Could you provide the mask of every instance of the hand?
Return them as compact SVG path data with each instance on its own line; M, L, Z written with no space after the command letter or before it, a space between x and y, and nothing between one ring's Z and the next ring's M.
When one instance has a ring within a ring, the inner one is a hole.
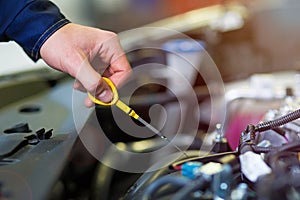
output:
M119 42L119 40L116 34L111 32L70 23L62 27L47 39L41 48L40 53L42 58L47 64L56 69L69 74L77 79L74 84L74 88L83 91L88 91L101 101L108 102L112 100L112 94L110 88L101 77L104 76L110 79L117 87L120 86L131 73L131 68ZM89 107L93 106L92 101L87 97L85 101L85 106Z

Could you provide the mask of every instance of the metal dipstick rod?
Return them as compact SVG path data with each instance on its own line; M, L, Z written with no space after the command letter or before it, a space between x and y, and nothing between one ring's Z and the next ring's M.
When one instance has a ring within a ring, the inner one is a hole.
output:
M96 104L98 104L104 106L110 106L115 105L121 110L131 117L135 119L141 123L150 130L157 135L162 139L166 140L169 143L179 151L183 153L187 158L188 156L185 152L172 142L158 130L151 125L151 124L147 122L138 115L135 111L122 101L119 98L119 96L117 90L115 86L110 79L103 77L103 78L107 83L110 87L112 91L113 95L113 97L112 101L108 103L104 102L101 101L89 93L88 94L89 98Z

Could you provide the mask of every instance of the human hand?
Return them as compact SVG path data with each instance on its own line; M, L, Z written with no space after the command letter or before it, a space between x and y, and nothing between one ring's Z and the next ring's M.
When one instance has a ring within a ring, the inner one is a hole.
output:
M131 68L119 42L119 40L116 34L111 32L70 23L61 28L48 38L41 48L40 53L42 58L47 64L56 69L69 74L77 79L74 84L74 88L83 91L87 91L103 102L109 102L113 98L112 93L108 85L101 77L104 76L110 79L117 87L120 86L131 73ZM93 104L91 100L87 97L84 103L86 107L91 107Z

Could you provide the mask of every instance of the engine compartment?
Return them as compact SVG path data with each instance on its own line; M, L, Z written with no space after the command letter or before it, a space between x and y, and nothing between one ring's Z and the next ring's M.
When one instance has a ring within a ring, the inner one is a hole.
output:
M299 159L298 155L299 149L299 97L292 94L290 86L287 90L282 83L281 91L274 92L273 97L263 98L259 95L257 98L246 96L230 100L233 101L243 101L244 106L252 105L246 114L244 110L242 114L249 115L254 114L259 123L253 124L248 124L240 134L236 133L234 138L239 141L237 147L232 149L228 143L234 136L226 137L218 123L216 133L207 133L214 135L208 143L212 150L207 152L197 151L198 156L193 155L196 151L187 151L189 158L182 158L157 172L144 175L130 188L124 199L226 199L299 199ZM265 111L259 110L259 116L256 109L260 109L260 103L264 104L266 100L269 102L276 101L277 107ZM231 126L227 127L227 131L236 131ZM277 74L275 79L280 81L280 74ZM291 78L298 75L291 72ZM249 104L249 101L255 102L255 104Z
M299 113L300 95L299 54L299 28L297 19L299 4L295 0L288 3L276 2L271 9L247 1L243 4L214 6L208 9L221 21L234 11L241 14L238 19L243 19L243 27L231 30L219 30L211 24L209 20L202 20L203 13L193 12L199 21L185 15L161 21L148 28L144 27L120 34L121 41L135 74L124 87L119 89L120 97L146 120L165 134L170 141L164 141L127 116L113 107L102 107L97 105L92 109L83 108L82 103L85 95L71 89L74 81L62 75L45 70L0 77L0 93L2 99L0 105L0 199L82 199L86 200L145 199L233 199L237 200L268 199L300 199L299 172L299 140L300 126ZM205 41L206 53L194 85L190 84L184 95L179 95L168 88L171 76L166 76L166 52L162 50L161 44L170 39L178 37L178 33L187 37ZM152 27L161 26L174 28L174 23L179 30L169 30Z

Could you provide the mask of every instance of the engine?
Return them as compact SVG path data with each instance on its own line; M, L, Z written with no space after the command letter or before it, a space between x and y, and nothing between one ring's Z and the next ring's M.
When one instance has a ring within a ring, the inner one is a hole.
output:
M191 157L181 159L158 171L146 173L131 187L123 199L170 199L174 200L189 199L232 199L237 200L258 199L262 200L269 199L300 199L300 167L299 162L300 140L300 98L294 95L291 88L285 88L285 94L279 98L264 99L262 103L269 102L271 107L271 102L276 102L277 107L271 108L264 112L257 123L248 123L240 133L234 137L239 142L235 147L233 142L227 140L232 140L233 136L227 133L232 131L230 124L236 123L234 114L231 114L231 118L228 122L225 136L219 123L213 135L213 146L209 152L187 151L187 154ZM256 98L251 99L258 105L262 99Z

